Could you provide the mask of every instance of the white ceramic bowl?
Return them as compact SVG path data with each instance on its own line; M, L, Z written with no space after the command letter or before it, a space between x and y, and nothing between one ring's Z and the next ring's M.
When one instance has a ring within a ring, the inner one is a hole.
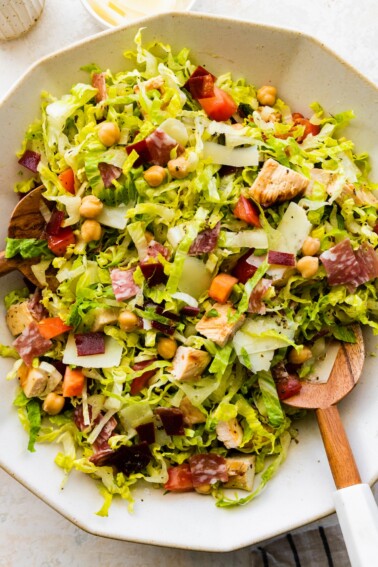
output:
M163 495L163 491L143 488L136 490L135 514L129 515L125 502L117 499L111 508L109 518L94 515L102 504L95 482L87 476L73 473L62 491L63 474L53 461L58 448L51 446L38 446L36 454L26 452L27 437L19 423L12 401L16 384L3 380L9 361L0 360L2 378L0 382L0 465L37 495L73 522L91 533L132 541L200 550L229 551L269 538L330 514L334 509L332 499L334 486L318 431L313 416L309 415L299 426L299 444L293 443L287 461L262 494L248 506L229 510L216 508L212 499L192 493ZM269 82L277 86L281 97L289 102L294 110L307 114L309 102L318 100L331 112L352 108L357 116L349 132L356 143L358 151L369 151L373 161L373 178L378 181L378 94L376 88L317 41L296 32L203 15L175 13L158 16L144 21L144 41L159 40L170 43L177 50L184 46L192 48L192 56L198 64L204 64L216 74L230 70L235 76L245 76L257 86ZM42 88L58 95L68 92L73 83L88 78L79 68L84 64L96 62L102 67L120 70L128 64L121 54L132 46L139 23L93 37L55 54L34 65L17 84L0 106L0 122L3 126L0 141L0 196L2 215L1 237L5 236L7 219L16 200L11 187L18 177L19 167L14 155L20 144L26 127L38 114L39 95ZM378 478L378 381L376 377L377 358L368 357L363 375L357 387L339 407L358 463L363 481L371 484ZM16 276L12 275L2 279L1 291L5 293L15 285ZM3 323L0 332L0 342L10 344L11 338ZM367 343L367 352L373 351L375 341L369 336Z
M143 16L134 10L126 11L127 15L126 16L122 16L119 11L109 6L107 0L81 0L88 12L105 28L113 28L119 25L123 25L135 21ZM133 0L131 5L139 9L142 14L145 8L145 16L149 16L168 11L167 9L159 9L155 6L153 12L149 13L149 11L144 0ZM189 11L195 3L195 0L175 0L173 9L176 11ZM151 5L151 1L156 5L160 3L152 0L148 0L147 5ZM172 2L167 2L169 6ZM164 2L160 4L164 7Z

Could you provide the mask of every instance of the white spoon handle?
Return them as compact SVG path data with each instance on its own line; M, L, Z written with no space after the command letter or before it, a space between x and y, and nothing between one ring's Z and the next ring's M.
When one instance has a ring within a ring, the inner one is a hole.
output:
M340 489L334 493L334 500L337 514L352 567L371 567L378 564L378 509L372 492L368 484L358 484Z

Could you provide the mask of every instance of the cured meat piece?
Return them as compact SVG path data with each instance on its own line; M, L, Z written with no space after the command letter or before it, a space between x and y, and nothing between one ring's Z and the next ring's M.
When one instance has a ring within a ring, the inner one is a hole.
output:
M43 338L40 333L38 324L36 322L32 322L28 327L26 327L19 337L13 342L13 345L27 366L31 367L34 358L43 355L51 348L52 344L51 340Z
M210 74L210 75L215 83L216 79L216 76L212 75L208 70L201 66L197 66L197 67L183 86L186 90L190 91L190 84L191 80L198 77L202 77L206 76Z
M111 271L110 275L111 275L112 286L115 296L118 301L121 301L129 299L137 295L141 290L134 282L133 276L135 268L127 270L115 269Z
M250 313L264 315L266 311L266 306L264 302L263 303L263 298L268 290L272 286L272 281L265 278L262 278L255 287L250 295L248 311Z
M240 282L244 284L253 276L257 269L258 268L247 260L252 257L253 249L250 249L247 253L242 256L238 261L232 272L232 275L237 278Z
M96 103L98 103L106 99L107 97L106 85L105 78L105 73L94 73L92 76L92 85L93 87L98 89L98 93L96 94L95 99Z
M187 305L182 308L180 312L183 315L189 317L195 317L200 313L200 309L198 307L194 307Z
M104 333L96 332L89 333L77 334L74 337L78 356L83 356L99 354L103 354L105 351L105 337Z
M145 442L148 444L153 444L155 441L155 427L153 422L149 422L140 425L135 428L138 434L140 443L141 442Z
M196 100L206 98L214 97L214 77L209 73L205 75L192 77L187 81L186 85L192 96Z
M148 262L141 262L140 265L141 270L149 286L152 287L166 282L168 278L164 272L164 266L159 262L152 262L146 261Z
M269 251L268 254L268 262L269 264L273 264L287 266L295 266L295 255L291 253L280 252L276 251Z
M116 166L103 162L99 162L98 167L99 171L104 184L105 188L109 188L112 184L114 180L118 179L122 173L122 169Z
M275 381L277 390L278 396L280 400L284 400L293 396L299 393L302 387L302 385L297 375L295 374L289 374L283 362L280 362L272 368L272 374Z
M174 334L176 327L174 324L170 325L168 325L152 320L151 323L151 327L157 330L162 333L170 336Z
M49 221L46 226L46 233L50 236L57 236L59 233L61 229L63 221L65 216L63 211L60 211L56 209L54 209L51 216Z
M218 222L213 229L208 228L200 232L192 244L189 251L189 255L194 256L212 252L216 248L219 236L220 230L220 222Z
M159 254L163 256L164 258L168 260L170 256L170 251L165 246L158 242L154 240L151 240L148 245L147 254L148 257L151 257L156 258Z
M176 408L156 408L155 412L160 418L162 422L164 428L167 435L184 435L184 416L182 411Z
M80 405L76 406L74 410L73 417L74 422L77 428L81 431L83 431L90 427L92 427L92 409L91 405L88 404L88 409L89 417L91 424L90 426L85 424L84 425L83 407L81 403Z
M205 485L213 484L219 481L224 482L228 482L228 475L226 463L226 459L216 454L208 453L210 454L200 454L192 456L189 460L190 469L192 474L193 487L197 487Z
M28 169L34 173L36 173L41 158L40 154L31 150L26 150L19 160L18 159L18 163Z
M121 446L115 451L110 449L110 447L108 452L106 449L90 457L91 462L92 462L98 466L111 465L115 466L118 471L123 472L128 476L133 473L141 472L148 464L152 457L150 450L147 443L144 442L137 445L129 446Z
M320 255L320 259L324 266L328 277L328 282L331 286L336 285L346 285L353 289L374 278L378 277L378 257L376 251L369 245L365 243L358 250L354 251L349 239L346 239L341 242Z
M134 167L138 167L143 164L151 162L151 155L147 146L146 138L144 139L129 145L125 148L128 155L129 155L134 151L139 155L138 159L134 162Z
M49 316L47 311L41 302L42 295L40 290L38 287L28 302L28 309L32 316L36 321L40 321Z
M158 128L146 138L147 147L151 157L151 163L165 167L171 158L171 151L176 148L177 150L177 156L183 153L184 149L179 145L177 141L160 128Z
M193 485L192 476L189 465L190 464L184 463L183 464L176 466L168 468L168 480L164 486L165 489L174 492L180 492L189 491L193 490Z
M108 442L108 441L113 434L113 432L117 426L117 420L112 416L105 424L101 431L94 442L93 446L96 452L99 451L110 448ZM98 423L102 419L103 415L100 414L97 419Z

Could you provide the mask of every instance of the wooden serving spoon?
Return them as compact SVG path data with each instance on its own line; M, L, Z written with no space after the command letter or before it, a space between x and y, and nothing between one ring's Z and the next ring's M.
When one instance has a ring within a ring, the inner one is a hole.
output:
M301 391L296 395L283 401L288 405L299 408L314 409L337 490L334 495L335 506L352 567L371 567L378 564L378 511L373 494L368 484L361 483L361 478L336 405L343 398L353 389L361 374L364 362L365 352L361 328L357 325L354 330L357 339L355 344L347 343L342 343L339 349L328 382L323 384L304 382Z
M42 196L43 185L31 191L17 204L12 213L8 229L8 238L40 238L43 232L46 223L44 218L40 211L40 207ZM5 253L3 250L0 254L0 277L13 271L17 270L35 286L40 287L42 286L35 276L31 268L35 264L39 262L39 258L24 259L20 256L9 258L5 258ZM52 288L57 283L54 276L47 275L48 281Z

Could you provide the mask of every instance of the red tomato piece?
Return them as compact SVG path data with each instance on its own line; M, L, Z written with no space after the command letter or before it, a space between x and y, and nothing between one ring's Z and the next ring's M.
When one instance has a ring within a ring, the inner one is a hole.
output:
M40 334L46 339L50 339L55 337L59 335L72 329L73 328L67 325L58 317L54 317L48 318L42 320L38 323L39 327Z
M233 212L234 216L256 227L261 227L261 225L256 207L251 203L248 199L241 195L239 199Z
M168 480L164 486L165 489L174 492L178 492L189 491L193 490L193 485L192 476L189 464L184 463L180 465L173 467L168 468Z
M57 256L64 256L69 245L75 244L76 241L74 233L70 227L60 228L59 234L55 235L48 235L48 248Z
M75 194L75 179L73 170L70 168L57 175L61 183L67 192L72 193L70 194Z
M306 118L302 114L298 113L293 113L292 117L295 125L304 125L304 131L303 135L296 139L299 143L303 142L306 137L310 134L314 136L320 132L320 126L313 124Z
M198 99L198 101L208 116L210 118L216 121L225 121L229 119L237 110L237 106L232 97L227 93L223 90L215 86L214 87L214 97Z

